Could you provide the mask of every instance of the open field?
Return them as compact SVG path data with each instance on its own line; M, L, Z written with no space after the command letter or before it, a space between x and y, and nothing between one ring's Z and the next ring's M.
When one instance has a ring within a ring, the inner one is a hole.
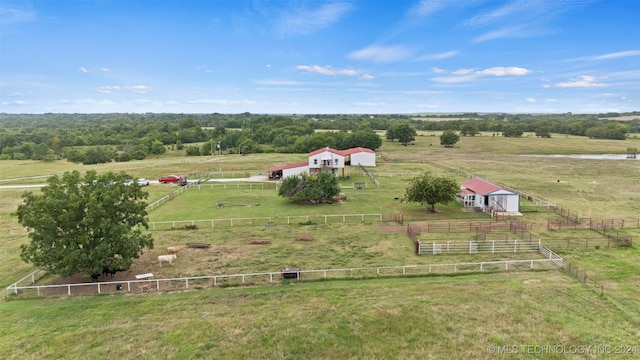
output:
M304 282L263 287L236 287L142 295L110 295L66 298L14 298L0 302L0 358L178 358L318 358L327 359L382 358L437 359L466 358L483 359L496 358L490 347L518 347L518 354L511 353L510 358L567 358L561 354L525 354L522 345L627 345L640 347L640 228L631 226L620 230L634 237L633 248L571 247L554 249L574 264L583 268L605 286L604 294L559 270L488 274ZM345 203L314 207L289 204L274 194L276 190L216 189L191 189L150 213L150 221L159 221L295 215L403 212L418 224L445 218L482 219L482 214L464 213L456 205L437 206L439 213L428 215L420 205L398 202L413 174L429 171L463 180L472 173L576 211L580 217L627 219L631 225L640 218L640 161L582 160L559 158L530 158L523 154L624 153L626 147L640 147L640 140L600 141L576 137L543 139L531 137L519 139L485 136L464 138L452 149L439 147L439 139L425 134L408 147L386 141L380 150L379 166L372 171L382 186L377 190L370 182L366 190L344 189L347 199ZM156 246L142 256L128 275L152 271L157 278L195 275L274 271L287 266L308 269L483 261L532 257L536 254L496 254L417 257L403 228L368 220L363 223L283 223L277 219L274 226L260 225L152 231ZM184 157L177 152L148 160L90 167L61 162L48 163L3 161L0 170L0 184L43 183L42 178L25 181L21 178L59 174L67 170L128 171L132 176L153 179L165 174L216 174L221 167L224 172L260 172L271 166L304 161L302 154L262 154L205 159ZM0 248L4 256L0 265L1 283L5 287L34 269L19 260L19 245L27 241L26 233L10 214L20 202L21 189L0 189ZM531 233L543 239L594 238L600 235L590 230L546 231L546 219L558 217L544 208L522 200L523 220L535 223ZM211 243L210 249L185 249L172 266L158 267L155 258L166 247L191 241ZM150 202L175 190L173 186L154 185L148 187ZM474 234L421 234L440 240L470 237ZM608 354L582 353L568 358L629 358ZM353 171L343 185L369 180ZM57 283L66 280L48 276L44 281ZM313 236L313 241L295 241L299 236ZM253 244L250 239L269 239L269 243Z
M3 304L3 322L14 326L0 329L3 340L0 356L10 359L62 357L69 359L101 358L170 359L264 359L287 358L347 359L360 358L397 359L495 359L494 346L517 347L521 353L508 358L593 358L594 354L569 356L561 355L523 354L525 345L547 345L638 344L638 324L616 308L609 298L600 298L594 292L556 271L548 273L532 273L357 281L336 281L273 287L239 288L166 294L155 296L103 296L84 298L58 298L11 301ZM604 355L599 358L617 358Z

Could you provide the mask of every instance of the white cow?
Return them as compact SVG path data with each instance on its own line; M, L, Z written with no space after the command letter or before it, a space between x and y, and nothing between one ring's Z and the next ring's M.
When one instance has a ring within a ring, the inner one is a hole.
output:
M159 264L161 268L163 262L169 262L167 263L172 264L174 259L177 259L177 255L175 254L171 254L169 255L159 255L158 258Z

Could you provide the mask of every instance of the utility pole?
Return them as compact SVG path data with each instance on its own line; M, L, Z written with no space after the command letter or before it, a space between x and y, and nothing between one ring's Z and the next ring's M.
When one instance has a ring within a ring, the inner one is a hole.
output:
M219 141L217 146L219 151L219 170L220 174L222 174L221 165L221 142Z

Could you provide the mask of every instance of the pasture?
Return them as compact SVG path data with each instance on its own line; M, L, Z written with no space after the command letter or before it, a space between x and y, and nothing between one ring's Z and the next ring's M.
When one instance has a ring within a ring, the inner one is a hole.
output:
M557 269L509 273L450 275L289 283L273 286L241 286L139 295L126 294L61 298L12 298L1 302L0 357L14 359L51 357L78 358L312 358L335 359L360 358L495 358L489 346L518 346L520 351L513 358L566 358L563 354L524 354L522 345L640 345L640 228L631 226L620 230L634 237L633 248L571 247L557 250L571 262L584 268L606 286L603 294ZM427 214L419 204L403 204L398 201L413 174L430 171L464 180L471 173L574 210L582 217L627 219L627 225L640 218L640 162L529 157L525 154L623 153L628 146L640 147L637 138L624 141L593 140L576 137L510 139L490 136L463 137L454 149L441 148L437 137L422 133L410 147L384 141L378 167L372 171L382 186L343 190L348 199L343 203L313 207L289 204L269 189L221 189L214 187L188 190L150 213L150 221L160 221L306 215L403 212L416 223L452 218L467 221L482 220L482 214L466 213L455 205L439 206L437 214ZM416 256L406 234L374 221L334 223L296 221L290 224L275 219L275 226L265 226L265 220L249 226L228 226L154 230L155 247L140 258L130 274L152 272L159 278L211 274L275 271L286 266L306 269L463 262L470 261L469 255ZM260 172L271 166L304 161L301 154L259 154L208 159L185 157L178 151L144 161L96 166L73 165L62 161L53 163L3 161L0 170L0 185L45 182L32 176L56 175L68 170L125 171L134 176L153 179L166 174L213 175L223 172ZM27 241L27 235L10 213L15 210L24 189L1 189L0 222L0 248L5 255L0 267L4 287L33 270L19 259L19 245ZM551 239L597 237L595 231L546 231L545 221L558 215L522 199L523 220L534 222L533 235ZM158 266L156 258L167 247L193 241L213 244L210 249L184 249L172 265ZM154 185L148 187L150 202L175 190L175 186ZM476 258L484 261L517 258L527 254L478 254ZM449 236L439 233L422 235L444 241ZM362 180L355 171L343 185ZM295 241L300 236L313 236L313 241ZM69 280L48 277L41 281L58 282ZM595 354L575 354L568 357L589 358ZM269 239L269 243L252 243L250 239Z

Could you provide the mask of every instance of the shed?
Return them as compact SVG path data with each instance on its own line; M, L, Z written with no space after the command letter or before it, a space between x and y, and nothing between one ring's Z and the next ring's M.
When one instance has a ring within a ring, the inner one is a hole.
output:
M278 180L303 173L309 173L309 166L307 162L292 164L288 165L284 165L270 168L267 170L269 178L269 180Z
M283 279L295 279L299 280L300 278L300 269L298 268L284 268L286 269L281 269L281 274Z
M376 167L376 155L374 151L367 148L358 147L341 151L346 158L345 163L352 166L357 166L359 165L367 167Z

